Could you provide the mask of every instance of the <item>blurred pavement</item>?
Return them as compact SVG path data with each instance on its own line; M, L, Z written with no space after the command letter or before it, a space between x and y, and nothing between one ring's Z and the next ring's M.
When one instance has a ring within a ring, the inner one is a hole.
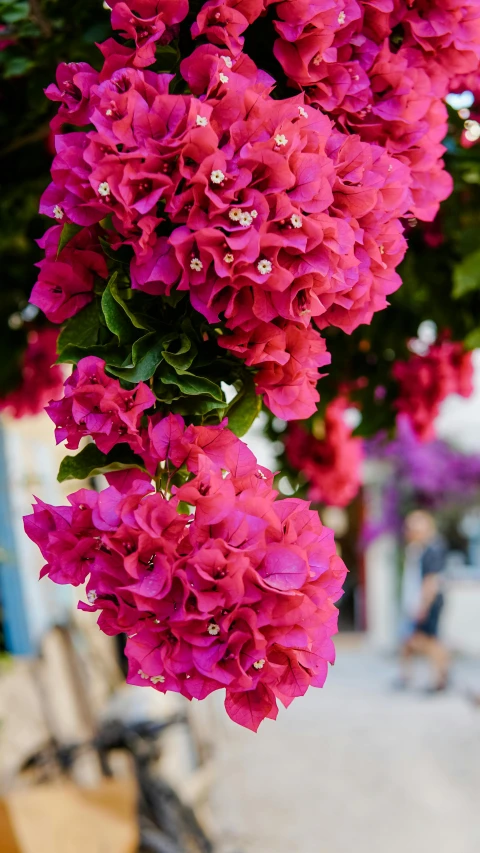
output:
M453 689L443 696L430 696L421 691L429 676L422 666L416 674L418 687L402 694L391 690L396 673L395 661L378 657L347 637L337 643L337 663L330 672L325 690L310 690L306 697L295 700L290 709L280 711L277 722L264 721L257 736L229 722L216 704L217 773L211 804L224 842L220 853L480 853L480 712L467 703L465 692L474 686L480 693L480 661L460 661L455 666Z

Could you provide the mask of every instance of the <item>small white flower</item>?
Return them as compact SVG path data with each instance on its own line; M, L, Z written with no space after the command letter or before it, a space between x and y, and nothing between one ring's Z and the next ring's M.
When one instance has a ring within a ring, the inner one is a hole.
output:
M226 75L222 73L220 73L219 76L220 81L225 84L228 83L229 79L230 78Z
M308 118L308 114L306 110L305 110L303 106L299 106L298 108L299 114L301 117Z
M150 680L150 676L141 669L138 670L138 675L144 680Z
M352 78L354 81L358 81L360 79L359 75L353 75Z
M241 213L241 215L239 219L240 224L244 227L246 227L250 226L253 220L251 214L245 211Z
M317 53L313 60L313 64L316 66L321 65L319 64L323 61L323 57L322 54L318 53Z
M208 125L208 118L207 118L203 116L197 115L196 120L196 125L199 126L204 127Z
M258 479L267 480L267 477L264 472L260 469L258 469L257 474Z
M98 192L100 196L105 197L109 197L110 193L111 192L109 183L107 181L100 183L98 187Z
M225 180L225 176L223 172L222 171L218 169L211 172L210 179L212 183L216 184L220 184Z
M342 25L344 24L346 19L346 15L344 11L341 11L338 16L338 20L337 18L339 24Z
M164 683L165 681L165 676L161 675L160 675L149 678L151 679L149 680L155 685L159 683Z
M229 212L229 217L233 222L239 221L242 215L242 211L241 209L237 207L238 208L232 208Z
M256 219L258 215L258 214L257 210L253 209L250 213L252 219Z
M227 67L231 69L233 67L233 63L232 59L228 56L222 55L222 57L221 57L225 63Z
M231 253L226 253L223 259L225 263L230 264L234 262L234 255Z
M274 138L274 140L277 146L282 147L288 144L288 140L284 134L277 134Z
M383 255L385 253L385 249L383 244L379 245L379 250L381 255Z
M54 218L58 220L62 220L64 217L64 212L60 206L59 205L55 205L53 209L53 214Z
M87 599L90 604L93 605L97 599L97 594L95 590L92 590L87 593Z
M260 670L264 667L266 662L265 659L261 659L257 661L253 663L253 665L256 670Z
M262 260L258 262L257 267L258 271L263 275L267 275L271 273L273 268L272 263L268 260Z
M105 114L106 114L107 117L111 117L113 114L113 113L112 109L107 109Z
M293 214L290 220L293 227L298 229L302 227L302 218L301 216L297 214Z
M208 631L209 635L213 636L217 636L220 632L220 628L217 624L213 623L208 626Z
M190 268L195 271L199 271L199 272L203 269L203 265L202 261L198 258L195 257L191 259L190 264Z

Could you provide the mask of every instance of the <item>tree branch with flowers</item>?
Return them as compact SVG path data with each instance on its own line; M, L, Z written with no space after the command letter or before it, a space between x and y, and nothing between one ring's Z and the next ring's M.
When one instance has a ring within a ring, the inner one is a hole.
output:
M58 362L74 366L61 398L48 405L57 440L78 453L61 463L61 480L105 474L109 486L99 492L83 488L71 495L69 507L51 507L39 501L25 522L28 535L38 544L47 563L42 573L58 583L87 584L85 608L99 613L99 627L108 634L128 633L129 681L201 699L216 689L226 689L226 712L237 722L253 729L312 686L322 686L335 654L332 643L345 568L335 551L333 536L303 499L278 500L272 473L261 466L241 439L263 406L285 422L313 417L319 404L331 330L344 337L371 320L402 282L396 269L408 248L404 232L409 219L431 221L453 185L444 163L445 98L453 75L475 70L480 52L480 8L476 2L454 9L424 2L382 8L368 3L242 0L189 3L185 0L110 0L113 36L99 45L99 63L63 62L45 95L59 106L52 123L55 153L50 184L41 197L40 212L54 222L40 242L44 254L30 299L51 323L60 325ZM225 386L235 389L228 403Z

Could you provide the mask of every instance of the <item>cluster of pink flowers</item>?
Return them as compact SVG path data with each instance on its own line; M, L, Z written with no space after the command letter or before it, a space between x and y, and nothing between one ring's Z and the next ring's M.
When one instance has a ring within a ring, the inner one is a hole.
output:
M252 452L225 427L186 427L180 416L150 417L147 431L150 457L155 459L156 481L165 484L156 491L149 474L133 469L108 475L109 486L99 493L84 488L69 496L70 506L54 507L39 501L25 521L26 534L39 546L46 562L42 574L61 584L86 585L86 603L80 603L80 609L99 612L99 626L106 634L128 633L129 683L179 692L188 698L202 699L215 690L226 688L226 711L233 720L256 731L264 717L276 718L278 698L285 706L312 686L322 687L335 654L331 637L336 632L337 612L334 602L340 597L346 570L335 550L333 535L303 500L277 500L271 472L259 466ZM73 385L67 386L68 406L73 414L78 405L98 442L106 418L97 423L91 413L98 408L94 396L99 385L112 400L113 434L118 420L125 421L124 401L119 399L115 386L105 387L101 367L85 358ZM72 423L62 435L76 442L77 430ZM171 485L181 467L185 474L183 485ZM132 416L135 439L138 420ZM142 386L133 393L138 397L143 395ZM188 503L191 515L181 510ZM95 382L84 384L86 375Z
M452 76L477 70L480 58L480 0L459 1L405 0L309 0L244 0L207 0L192 30L194 36L203 35L215 44L226 45L236 55L242 50L244 33L248 26L270 6L275 6L277 40L273 49L291 84L305 91L307 101L319 107L334 118L338 126L358 133L364 141L376 141L408 167L412 214L423 220L433 220L439 204L451 192L451 179L444 170L442 156L445 150L441 144L447 130L447 115L443 99L450 90Z
M311 416L319 399L316 387L320 369L330 361L323 341L311 320L321 329L332 324L349 332L387 305L387 296L401 284L395 269L406 250L400 218L410 210L409 169L380 146L333 128L331 121L301 95L280 102L269 95L275 82L240 51L242 18L249 24L264 8L261 2L205 4L192 33L210 37L215 44L199 45L181 64L181 72L193 95L169 95L171 76L142 69L153 59L156 41L171 37L188 4L147 0L114 3L112 15L113 26L137 41L137 49L124 47L111 39L101 47L106 61L100 74L83 62L59 66L56 83L46 93L61 104L54 123L56 155L52 166L52 183L42 197L41 211L58 222L44 237L46 255L32 299L54 322L62 322L91 300L96 276L107 277L99 236L109 239L113 252L124 244L132 248L131 279L134 288L153 295L169 294L173 288L188 291L193 306L212 324L225 324L219 343L257 369L256 384L274 414L288 419ZM83 228L55 259L61 226L69 222ZM63 123L94 129L61 133Z
M16 418L39 414L45 407L52 396L61 392L64 378L62 368L55 364L57 356L56 351L56 345L58 333L55 329L45 328L37 330L31 330L28 334L27 346L22 356L20 372L21 377L19 387L7 394L0 402L0 411L4 411Z
M322 438L317 437L297 424L290 424L285 439L285 451L289 465L304 476L307 482L309 499L332 506L346 506L357 496L361 483L361 467L363 459L363 439L352 437L352 431L345 419L345 411L349 404L345 397L338 397L326 407L324 423L324 434Z
M148 432L141 422L143 414L154 406L156 401L155 395L145 383L140 383L131 391L123 390L119 381L108 376L105 372L105 361L90 355L80 361L70 377L66 380L63 399L52 401L46 409L47 413L55 425L55 435L57 443L65 442L68 449L77 449L83 437L91 436L100 450L107 454L118 444L127 443L134 452L148 456Z
M435 438L434 422L439 412L441 402L449 395L455 393L468 398L473 392L473 372L472 353L464 350L462 343L445 340L430 347L424 355L415 354L407 361L394 363L393 375L399 384L399 394L396 405L398 412L407 416L416 435L423 441Z

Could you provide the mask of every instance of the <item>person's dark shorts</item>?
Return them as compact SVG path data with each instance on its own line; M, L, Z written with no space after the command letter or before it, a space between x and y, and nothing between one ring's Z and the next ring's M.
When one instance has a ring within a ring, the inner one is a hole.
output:
M444 600L443 595L438 595L433 602L425 618L414 625L415 630L430 637L436 637L438 634L439 620L444 604Z

